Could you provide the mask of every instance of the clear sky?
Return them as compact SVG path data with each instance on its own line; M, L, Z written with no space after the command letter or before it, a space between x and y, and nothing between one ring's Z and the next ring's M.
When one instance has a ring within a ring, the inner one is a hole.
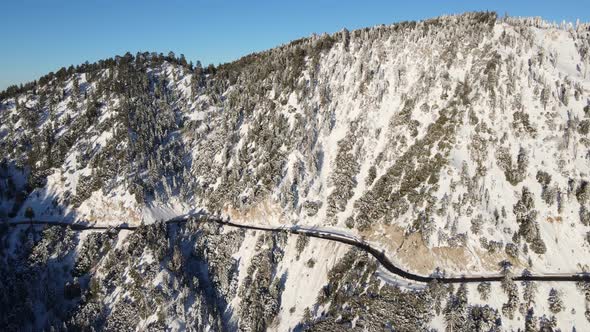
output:
M177 55L184 53L188 60L217 64L233 60L252 52L266 49L313 33L336 32L346 27L350 30L370 26L478 10L495 10L501 15L507 13L511 16L539 16L552 21L590 21L590 0L407 0L403 1L343 0L276 0L272 1L240 0L170 0L164 1L138 0L0 0L0 19L2 30L0 41L0 91L10 85L28 81L64 66L102 59L127 52L148 51L168 52L172 49Z

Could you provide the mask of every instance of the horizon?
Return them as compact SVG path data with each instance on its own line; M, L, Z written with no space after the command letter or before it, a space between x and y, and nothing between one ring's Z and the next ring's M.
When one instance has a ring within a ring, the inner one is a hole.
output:
M345 28L351 30L404 21L418 21L439 16L460 14L465 12L484 11L495 12L501 17L507 14L512 17L540 17L549 22L590 22L590 4L579 4L572 0L563 1L558 4L550 1L524 1L519 3L482 1L469 2L457 1L441 4L434 0L413 4L398 4L380 1L373 1L361 5L349 2L323 1L317 4L307 1L291 4L264 1L253 4L230 1L217 2L207 1L188 2L175 0L162 5L157 1L146 1L137 6L132 2L119 3L113 0L104 1L100 5L75 3L71 0L49 3L38 0L4 4L4 11L12 14L6 19L6 26L16 28L6 36L5 44L13 46L12 52L0 52L0 92L10 86L24 84L63 67L76 66L87 62L91 63L127 53L150 52L184 54L188 62L217 65L233 61L249 54L267 50L313 34L332 34Z

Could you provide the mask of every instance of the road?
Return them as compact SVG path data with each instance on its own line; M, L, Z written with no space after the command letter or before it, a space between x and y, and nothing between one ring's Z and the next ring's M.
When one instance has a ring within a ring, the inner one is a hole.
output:
M332 230L308 227L292 226L272 226L250 225L236 223L214 216L209 216L201 213L173 218L165 222L168 224L182 224L194 219L203 222L212 222L226 226L259 231L268 231L295 234L338 242L353 246L365 251L375 257L382 266L390 272L402 278L416 282L427 283L435 281L446 284L459 283L500 282L507 276L501 274L489 275L434 276L425 276L408 271L396 265L380 250L373 247L361 239ZM4 223L12 226L21 225L49 225L67 227L77 231L90 230L105 230L109 229L124 230L134 230L141 226L120 225L115 227L103 225L74 223L52 221L20 221ZM573 282L583 281L590 282L590 274L582 272L570 274L534 274L512 275L511 279L517 281L540 281Z

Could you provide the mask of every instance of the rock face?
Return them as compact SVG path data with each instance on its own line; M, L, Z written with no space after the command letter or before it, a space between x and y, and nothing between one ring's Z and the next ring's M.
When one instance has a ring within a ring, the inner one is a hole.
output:
M157 222L201 208L245 223L302 224L340 229L372 241L410 270L422 273L477 274L498 273L500 261L518 274L524 269L536 272L575 272L587 269L590 232L590 24L554 26L537 19L498 19L494 13L472 13L306 38L217 67L188 64L182 56L139 53L59 70L22 87L12 87L0 94L0 219L82 220L104 224L150 224L135 232L76 233L52 227L45 230L2 229L2 309L0 325L17 330L30 320L30 328L128 329L267 330L350 328L412 330L468 327L482 330L558 326L564 330L587 327L585 301L574 286L503 283L499 285L466 285L453 290L436 284L421 290L403 284L401 289L380 272L375 263L343 245L263 233L193 225L170 229ZM507 297L488 301L476 294L490 293L490 286ZM551 303L560 303L562 293L565 310L549 311L547 299L551 290Z

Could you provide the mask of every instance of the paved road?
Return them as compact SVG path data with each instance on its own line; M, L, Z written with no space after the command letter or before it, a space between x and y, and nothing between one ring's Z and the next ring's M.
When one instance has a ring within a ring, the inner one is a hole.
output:
M293 226L289 227L283 226L276 227L268 226L247 225L236 223L216 217L208 216L200 213L194 215L178 217L166 221L167 224L179 224L194 220L205 222L213 222L226 226L259 231L269 231L296 234L339 242L354 246L367 252L377 259L382 266L390 272L405 279L425 283L436 281L443 283L463 283L496 282L502 281L506 277L500 274L492 275L435 276L426 276L407 271L397 266L380 250L361 240L349 235L330 230ZM140 226L120 225L115 227L102 225L48 221L19 221L6 223L12 226L21 225L50 225L68 227L78 231L89 230L105 230L109 229L124 230L135 230ZM515 275L510 278L516 281L541 281L574 282L583 281L590 282L590 273L575 273L573 274L549 274L535 275L531 274Z

